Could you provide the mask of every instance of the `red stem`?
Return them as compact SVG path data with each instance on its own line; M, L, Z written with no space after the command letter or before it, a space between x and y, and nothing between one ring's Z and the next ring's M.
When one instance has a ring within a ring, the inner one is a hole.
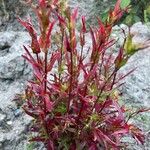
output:
M73 78L73 59L72 50L70 53L71 60L71 64L70 77L70 81L69 94L69 99L67 109L67 114L69 112L71 99L72 83L73 84L72 82Z
M62 62L63 56L63 46L64 36L64 32L62 30L61 44L62 42L60 51L61 53L61 57L59 62L57 63L59 63L59 67L63 67L62 66ZM61 81L61 73L59 71L59 81ZM62 68L60 68L60 69L61 69Z
M115 71L112 83L110 89L111 90L112 90L115 83L116 78L117 74L117 71Z
M115 80L117 73L118 70L115 68L113 72L105 82L102 88L101 89L101 90L97 98L97 99L94 104L92 110L93 111L100 97L103 92L104 88L105 90L106 85L108 82L112 77L114 75L113 81L111 87L112 89L115 82Z
M81 102L81 107L79 112L78 119L78 121L81 116L81 114L83 110L84 106L84 102ZM84 92L84 97L86 95L87 87L86 85Z
M47 56L48 54L46 49L44 62L45 64L45 70L44 83L44 93L48 92L47 91Z

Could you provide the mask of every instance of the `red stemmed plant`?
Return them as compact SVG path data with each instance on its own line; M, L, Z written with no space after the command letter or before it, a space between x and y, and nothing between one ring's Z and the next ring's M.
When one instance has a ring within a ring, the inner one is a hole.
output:
M112 28L125 12L127 12L128 8L121 9L119 0L117 2L114 9L109 12L108 17L105 23L102 23L100 19L98 19L98 26L87 29L84 15L81 21L81 29L79 35L78 33L76 23L77 19L78 9L71 11L69 7L64 5L58 0L52 0L48 1L44 0L39 0L37 6L32 5L32 1L29 1L37 15L39 24L40 36L38 36L30 20L26 21L19 19L19 21L28 31L32 39L31 46L28 47L24 46L26 53L22 56L33 66L34 79L28 82L23 101L23 110L34 119L33 123L30 130L34 133L31 141L43 142L45 146L48 150L66 149L71 150L99 150L103 149L107 150L114 149L120 149L124 146L120 139L128 133L142 143L144 142L144 135L139 128L129 124L129 120L126 116L127 109L119 104L119 97L116 93L118 85L120 87L120 81L127 75L118 76L117 74L120 69L127 61L129 57L124 50L124 46L120 47L117 55L113 55L110 48L116 41L110 38ZM87 46L87 35L90 35L91 44Z

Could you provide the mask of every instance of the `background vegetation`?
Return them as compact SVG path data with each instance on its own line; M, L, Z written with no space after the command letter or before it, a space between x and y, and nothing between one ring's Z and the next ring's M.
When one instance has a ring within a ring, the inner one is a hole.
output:
M148 0L126 0L126 2L131 1L131 8L129 14L124 15L124 16L120 22L118 23L124 23L128 25L132 25L133 24L140 21L143 22L149 22L150 20L150 1ZM106 19L106 15L109 10L110 7L113 7L116 1L117 0L94 0L94 6L92 10L91 10L94 15L98 15L99 16L104 20Z

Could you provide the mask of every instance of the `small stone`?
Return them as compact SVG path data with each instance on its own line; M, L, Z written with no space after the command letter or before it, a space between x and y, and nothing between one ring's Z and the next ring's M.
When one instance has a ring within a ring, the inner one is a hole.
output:
M12 121L7 121L8 126L9 125L12 125Z
M15 117L17 117L21 114L21 110L20 109L16 109L14 112Z
M19 132L19 130L16 130L15 133L18 134Z
M5 135L1 134L0 139L1 144L5 139L4 140L4 136Z
M6 117L6 115L2 114L0 114L0 122L4 120Z

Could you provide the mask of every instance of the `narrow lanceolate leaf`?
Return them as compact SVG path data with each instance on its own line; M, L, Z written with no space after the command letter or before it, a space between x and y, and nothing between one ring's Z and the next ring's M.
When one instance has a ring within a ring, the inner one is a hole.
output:
M134 138L140 142L142 144L144 144L145 139L145 135L144 134L141 130L142 129L140 129L134 125L129 125L129 129L131 133L131 134L133 137Z
M108 37L106 37L107 33L106 35L106 30L104 25L100 19L98 17L99 29L99 35L101 39L100 43L101 41L101 43L105 43L105 39Z
M73 50L75 50L77 42L76 44L76 35L75 31L76 29L75 28L76 22L78 11L77 7L73 12L71 15L71 12L68 12L69 17L68 15L68 17L72 19L69 20L69 33L70 41L69 42L72 49Z
M117 127L117 125L122 123L122 125L125 121L124 122L125 118L124 113L121 109L121 108L117 102L116 101L112 101L113 105L114 108L117 114L115 119L112 120L112 124L116 125Z
M124 45L125 53L129 56L133 55L134 53L138 51L137 44L136 46L133 42L133 35L131 35L130 32L126 39Z
M120 6L121 0L117 0L116 5L115 3L115 7L113 11L113 15L116 16L120 11Z
M86 31L86 27L85 20L85 16L82 16L82 30L81 30L84 34Z
M118 130L113 133L112 135L114 136L127 134L129 133L129 129L125 128L125 129Z
M119 69L126 64L128 59L124 57L124 50L125 49L121 48L118 53L118 55L115 60L114 63L115 63L115 67L118 69Z
M52 140L48 140L47 145L47 149L50 150L54 150L54 144Z
M37 54L41 52L39 44L37 39L37 35L31 23L26 21L24 21L20 19L18 19L21 24L27 29L32 39L31 48L34 54L35 53Z
M101 142L102 140L106 142L111 145L112 145L113 148L117 148L117 144L113 141L105 134L99 129L95 129L94 134L94 140L97 141Z
M98 149L96 145L97 144L91 144L91 147L90 145L89 150L97 150Z
M34 70L33 73L34 71L35 76L36 76L40 79L42 80L43 70L42 64L41 64L37 62L36 61L32 56L28 50L25 46L23 46L26 52L26 55L22 55L22 57L24 57L32 66Z
M124 9L130 5L131 1L132 0L121 0L120 6L122 10L123 9Z
M28 49L24 46L23 46L25 51L26 51L27 56L25 55L22 56L31 63L31 65L38 67L41 69L40 65L39 65L30 53Z
M55 52L54 54L53 52L49 62L48 63L47 71L50 72L51 71L53 67L55 62L59 60L61 56L60 52Z
M40 46L43 50L45 52L46 49L47 51L50 46L51 42L51 33L54 26L56 22L57 21L53 21L53 22L49 24L48 30L46 34L46 35L43 36L42 34L39 40Z
M47 111L50 112L52 111L53 107L53 103L50 99L50 96L46 94L44 97L45 102Z
M41 8L45 8L46 6L46 1L44 0L37 0L39 1L39 5Z
M60 24L66 26L66 22L65 18L63 18L60 14L56 13L55 13L58 19Z
M66 34L65 39L65 45L66 51L71 52L72 50L71 44L68 36Z
M73 13L72 16L72 21L75 22L77 18L78 12L78 8L76 8Z
M93 51L92 49L93 54L96 50L97 46L95 35L94 32L92 28L90 28L91 37L92 41Z
M44 117L44 113L43 110L42 110L38 108L35 110L31 110L25 106L23 108L26 113L30 116L36 119L36 118L40 118L38 117L43 118Z
M126 7L123 9L121 9L120 4L121 4L121 0L117 0L117 2L113 11L112 12L111 14L110 12L110 16L109 16L111 21L114 23L119 20L122 16L123 14L127 9Z
M42 89L40 85L36 84L37 83L30 82L30 84L32 88L35 92L37 94L38 94L42 93Z

